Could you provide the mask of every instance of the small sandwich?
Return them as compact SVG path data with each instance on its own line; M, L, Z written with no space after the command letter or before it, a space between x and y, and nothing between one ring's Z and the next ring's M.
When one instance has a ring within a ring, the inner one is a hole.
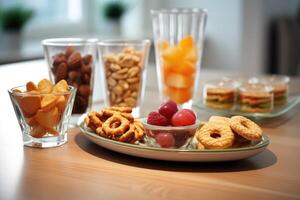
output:
M274 106L281 106L286 104L287 103L288 95L288 90L286 85L275 85L272 87L274 87L273 91L274 95Z
M223 88L219 87L221 88L208 88L206 91L206 97L205 102L207 107L217 109L232 109L234 105L235 101L235 89L229 88Z
M240 110L244 112L268 112L272 111L273 107L272 96L267 92L251 91L247 92L243 92L239 93L238 100L240 106Z

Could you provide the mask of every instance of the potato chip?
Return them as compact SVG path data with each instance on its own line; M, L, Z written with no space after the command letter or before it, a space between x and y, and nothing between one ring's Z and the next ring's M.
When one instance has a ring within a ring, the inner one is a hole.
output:
M57 107L55 107L48 111L45 111L41 109L39 109L35 117L35 120L42 126L48 128L52 128L50 127L56 126L59 121L59 119L60 115Z
M66 81L64 80L62 80L58 82L53 88L53 93L61 93L68 92L68 89L69 87Z
M41 107L43 111L47 111L51 109L56 106L57 101L59 98L59 96L56 96L52 94L51 94L44 96L42 99L41 103Z
M31 91L35 90L33 91L38 91L38 87L31 81L29 81L28 83L27 81L26 88L27 92Z
M44 129L42 126L38 125L35 126L33 126L31 132L31 136L36 138L40 138L44 136L46 133L45 127Z
M48 80L46 79L41 80L38 84L38 91L42 94L46 94L51 93L53 88L53 84Z

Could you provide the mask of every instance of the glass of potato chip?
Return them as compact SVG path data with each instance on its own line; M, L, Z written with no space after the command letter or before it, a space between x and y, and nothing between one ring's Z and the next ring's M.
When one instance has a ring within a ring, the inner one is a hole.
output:
M65 80L63 80L54 85L48 79L42 79L37 85L32 82L28 82L25 86L14 87L8 91L12 103L23 135L23 144L26 146L42 148L56 147L62 145L67 142L67 129L73 106L76 92L76 88L72 86L69 86Z

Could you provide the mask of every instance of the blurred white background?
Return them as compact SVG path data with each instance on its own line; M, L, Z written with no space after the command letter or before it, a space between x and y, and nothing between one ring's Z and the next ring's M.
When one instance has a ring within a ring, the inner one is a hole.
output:
M115 1L106 0L0 0L0 8L6 8L17 5L34 10L33 16L20 32L21 41L19 46L8 45L4 29L0 31L0 63L6 63L43 57L40 41L45 38L62 37L95 37L100 39L107 38L152 38L152 27L150 9L185 7L192 8L206 8L208 12L208 20L206 32L203 68L225 69L239 71L250 74L256 74L265 72L282 73L292 75L300 75L300 70L298 50L300 49L300 33L298 28L300 23L298 9L300 5L300 0L173 0L121 0ZM105 6L112 2L117 2L123 6L125 10L118 23L105 17ZM153 55L150 62L155 63Z

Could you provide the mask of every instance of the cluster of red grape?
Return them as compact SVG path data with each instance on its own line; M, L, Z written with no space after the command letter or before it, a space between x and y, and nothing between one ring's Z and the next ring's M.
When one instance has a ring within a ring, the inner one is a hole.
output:
M187 126L195 124L196 120L196 116L194 112L192 110L188 109L178 109L178 108L177 104L173 101L170 100L165 102L159 107L158 111L153 111L148 114L147 123L152 125L161 126L175 126L173 127ZM186 141L189 136L189 135L183 133L181 134L173 134L169 131L158 131L154 136L155 139L158 144L162 147L168 148L171 147L175 146L179 146Z

